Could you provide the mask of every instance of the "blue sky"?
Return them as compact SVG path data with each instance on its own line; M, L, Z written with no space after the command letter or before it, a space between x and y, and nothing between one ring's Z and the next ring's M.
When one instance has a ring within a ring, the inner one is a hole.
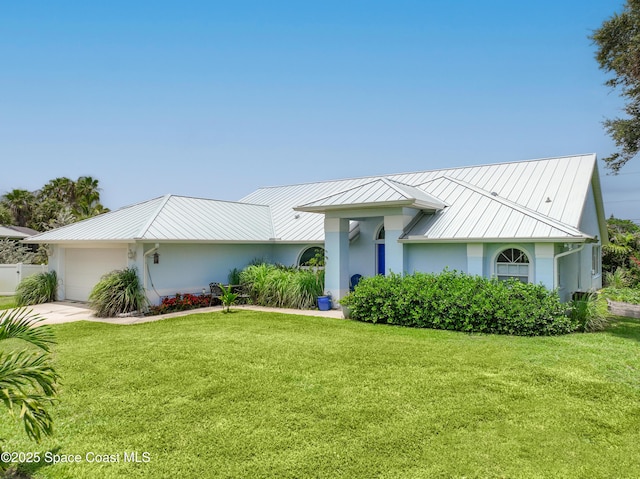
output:
M4 173L0 178L0 195L13 188L36 189L54 177L90 175L100 179L104 204L112 209L168 193L235 200L262 186L595 152L602 158L613 151L613 143L602 130L602 119L618 115L623 101L603 84L607 77L598 69L588 34L623 5L622 1L543 0L535 2L414 0L374 1L239 1L229 2L206 1L100 2L58 1L1 2L0 7L0 155ZM618 176L608 176L600 163L607 214L640 220L640 159L632 160Z

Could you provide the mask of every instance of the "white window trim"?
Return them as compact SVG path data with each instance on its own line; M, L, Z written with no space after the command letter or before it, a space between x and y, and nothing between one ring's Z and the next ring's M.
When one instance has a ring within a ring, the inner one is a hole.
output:
M516 244L506 244L501 247L492 255L491 260L491 277L498 279L497 268L497 259L500 254L506 250L512 248L517 249L521 251L526 255L529 260L528 283L534 283L534 268L535 256L526 248L520 245Z
M591 259L592 263L591 272L593 278L599 278L602 274L602 253L601 244L592 245L592 250ZM596 260L596 254L600 258Z

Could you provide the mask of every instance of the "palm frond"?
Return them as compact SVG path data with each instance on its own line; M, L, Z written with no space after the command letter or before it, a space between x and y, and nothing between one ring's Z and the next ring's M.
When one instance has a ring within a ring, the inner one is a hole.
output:
M0 391L18 391L25 394L29 390L37 390L48 396L54 396L57 392L57 388L56 383L58 376L51 363L49 355L45 353L34 353L25 350L7 353L0 353Z
M6 310L0 313L0 340L14 338L23 340L40 348L46 351L50 351L50 345L55 344L53 333L50 327L45 325L37 325L45 319L28 308L19 308L18 309Z
M27 436L34 441L39 442L44 434L48 436L52 435L53 431L53 419L45 407L52 403L53 399L44 395L34 394L25 394L19 391L13 391L1 390L2 399L9 408L11 414L15 416L15 411L19 410L18 417L22 420Z

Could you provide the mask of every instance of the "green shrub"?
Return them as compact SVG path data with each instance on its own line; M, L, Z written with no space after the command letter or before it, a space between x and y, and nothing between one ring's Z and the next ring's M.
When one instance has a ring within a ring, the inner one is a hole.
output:
M310 309L316 306L317 297L323 293L324 285L324 270L300 269L293 267L287 267L265 263L250 265L240 273L240 283L249 295L251 302L258 305L283 308Z
M353 292L341 300L341 304L350 308L352 318L363 321L418 327L474 332L520 335L548 335L568 333L576 329L575 321L565 315L565 307L560 301L557 293L548 291L543 285L525 284L516 280L502 281L448 271L437 275L420 273L404 276L394 275L363 278Z
M122 314L136 312L141 312L147 307L148 303L147 299L136 272L135 268L124 268L126 269L112 271L103 276L93 289L89 297L90 304L97 317L112 317Z
M233 269L229 271L227 279L229 285L236 285L240 284L240 276L241 270L237 268L233 268Z
M33 275L26 278L21 281L16 290L15 299L16 306L23 306L32 305L55 301L57 290L57 276L55 271L45 272Z
M607 326L609 317L608 310L608 306L605 298L601 298L596 292L589 292L578 296L570 302L570 316L577 325L577 329L581 331L588 332L601 331Z
M631 304L640 304L640 288L622 288L608 287L601 290L601 295L605 298L615 301L623 302Z
M622 267L618 267L614 272L604 272L604 281L607 286L618 289L626 288L630 286L632 281L628 270Z

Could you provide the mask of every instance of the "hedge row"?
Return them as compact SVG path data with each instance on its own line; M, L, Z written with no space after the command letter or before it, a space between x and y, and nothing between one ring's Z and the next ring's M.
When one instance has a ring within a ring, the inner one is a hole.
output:
M566 306L561 303L556 292L551 292L542 285L525 284L515 280L501 281L455 272L446 271L440 274L424 274L377 276L362 279L354 291L341 300L341 304L350 308L352 318L363 321L401 325L414 327L528 336L566 334L578 329L577 323L566 315Z

